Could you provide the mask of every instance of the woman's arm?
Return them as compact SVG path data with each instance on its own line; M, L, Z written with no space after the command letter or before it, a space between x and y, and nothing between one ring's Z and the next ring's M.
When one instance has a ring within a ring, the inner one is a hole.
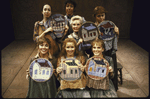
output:
M53 31L52 27L47 28L40 36L39 34L39 38L43 37L46 33L51 32Z
M81 37L77 43L77 47L78 46L83 42L83 39Z
M114 28L114 30L117 36L118 39L119 37L119 29L116 25Z
M47 28L46 30L39 35L39 21L37 21L34 26L33 40L36 42L37 42L39 38L43 37L46 33L51 32L53 31L52 27Z
M26 78L28 81L29 77L29 72L30 64L28 68L26 71ZM35 58L31 58L30 63L31 65L31 63L34 59Z
M39 22L41 21L37 21L36 23L35 21L34 27L33 40L36 42L38 40L39 32Z
M84 71L84 70L86 66L84 66L85 64L85 60L84 56L80 56L80 61L81 63L78 67L82 70L80 71Z
M61 58L58 58L56 71L58 75L62 70L62 67L59 67L61 63Z

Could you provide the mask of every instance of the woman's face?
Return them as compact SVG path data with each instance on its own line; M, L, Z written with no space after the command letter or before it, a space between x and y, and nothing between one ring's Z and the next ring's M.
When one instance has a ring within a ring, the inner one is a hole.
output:
M67 42L66 45L65 49L67 54L67 56L73 57L75 52L75 46L73 42Z
M69 15L73 15L74 7L74 5L70 3L67 3L66 6L66 14Z
M101 22L105 20L105 13L101 13L103 14L97 14L96 16L96 20L97 22Z
M44 5L42 13L44 17L49 18L51 15L51 7L48 5Z
M40 44L39 45L39 50L40 54L44 54L48 53L49 49L49 45L46 41Z
M74 32L78 32L80 27L81 27L81 24L79 20L74 20L72 23L72 28Z
M103 47L98 44L96 44L92 47L92 51L94 55L95 56L99 56L103 54L101 53L105 50L102 48Z

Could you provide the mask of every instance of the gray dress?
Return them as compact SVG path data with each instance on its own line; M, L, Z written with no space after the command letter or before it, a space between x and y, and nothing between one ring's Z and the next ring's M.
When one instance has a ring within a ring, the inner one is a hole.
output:
M91 98L89 91L85 89L63 89L65 90L60 90L58 93L57 98ZM60 94L61 97L59 97Z
M48 81L44 82L38 82L34 81L29 75L29 85L27 94L26 98L55 98L56 96L57 91L56 84L56 78L54 74L52 76ZM56 61L55 57L54 57L51 59L48 60L51 61L54 67L55 69L56 67L57 59ZM31 62L35 59L40 57L35 57L37 58L31 59Z

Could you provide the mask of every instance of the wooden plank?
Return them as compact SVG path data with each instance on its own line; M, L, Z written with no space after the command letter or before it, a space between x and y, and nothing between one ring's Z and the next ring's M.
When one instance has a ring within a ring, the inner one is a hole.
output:
M21 69L12 82L4 94L3 97L8 98L25 98L26 94L27 94L28 86L28 80L26 78L26 71L28 68L30 64L30 60L32 56L33 58L37 53L37 49L35 49L30 56L26 62ZM20 90L25 90L23 91L22 91L17 94L14 92L18 92ZM22 96L17 96L17 95L21 95ZM14 95L9 95L12 94Z
M149 53L131 41L129 40L119 40L118 45L117 57L122 65L124 70L125 68L126 70L130 75L133 79L136 85L138 85L145 95L146 98L149 94L149 68L148 70L149 66ZM138 97L140 95L139 93ZM138 92L140 92L139 90ZM133 85L134 87L134 84Z
M8 89L4 95L1 97L6 98L25 98L26 96L25 92L26 94L28 90L26 89L15 89L11 88L9 89Z
M21 67L21 65L3 65L2 68L2 87L3 91L2 89L2 95L4 93L11 83L19 71Z
M23 88L28 89L28 81L25 79L26 75L26 70L29 64L30 60L30 58L36 55L37 51L35 48L35 45L33 41L32 42L27 40L21 40L20 42L16 41L13 42L8 46L2 50L2 66L1 64L2 72L2 95L5 97L14 97L11 95L9 95L9 93L13 93L17 91L17 88L19 88L18 90L22 89ZM33 52L34 50L36 51L34 53ZM31 55L32 53L34 54L33 55ZM20 82L18 85L19 80ZM19 93L21 94L24 92ZM15 91L12 90L14 89ZM25 92L24 94L26 94ZM18 97L17 95L16 97ZM16 79L18 80L15 80ZM14 84L15 83L17 84Z
M26 80L26 71L28 68L29 67L31 58L35 56L37 52L37 50L35 49L26 62L23 67L22 69L21 67L21 69L13 81L10 86L10 88L28 88L28 80Z
M19 42L15 41L8 46L2 50L2 64L16 64L21 65L19 64L24 64L25 62L31 54L35 48L36 44L35 46L35 43L32 41L33 42L24 40Z

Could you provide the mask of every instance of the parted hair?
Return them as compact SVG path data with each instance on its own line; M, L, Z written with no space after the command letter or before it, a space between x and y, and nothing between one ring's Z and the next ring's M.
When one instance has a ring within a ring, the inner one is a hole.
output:
M62 49L60 53L59 57L63 56L66 57L67 53L66 54L66 49L65 49L67 42L73 42L75 47L75 51L74 56L78 56L79 54L79 52L76 40L73 38L66 38L63 42Z
M96 39L91 43L91 47L92 47L96 44L101 46L101 47L105 49L105 45L102 39L96 38L98 39Z
M51 43L49 39L44 37L43 37L39 39L37 43L37 47L41 44L46 41L49 45L49 50L51 47Z

